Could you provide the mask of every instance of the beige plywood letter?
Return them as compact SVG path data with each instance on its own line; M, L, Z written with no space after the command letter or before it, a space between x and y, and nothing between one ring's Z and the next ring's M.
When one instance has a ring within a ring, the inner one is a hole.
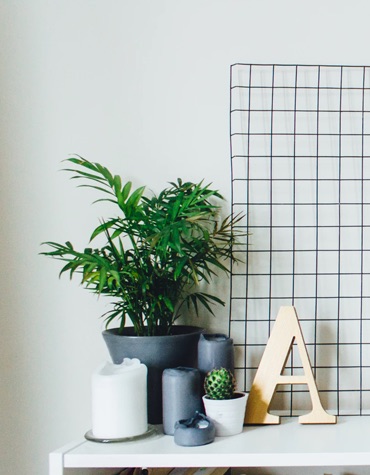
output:
M285 306L280 308L273 328L265 349L250 391L247 404L245 419L245 424L280 424L280 416L269 414L268 410L275 392L277 385L294 384L307 385L312 403L312 411L299 417L299 422L303 424L331 424L336 423L336 417L327 413L322 407L303 336L295 308L291 306ZM282 375L294 342L297 346L303 369L303 375Z

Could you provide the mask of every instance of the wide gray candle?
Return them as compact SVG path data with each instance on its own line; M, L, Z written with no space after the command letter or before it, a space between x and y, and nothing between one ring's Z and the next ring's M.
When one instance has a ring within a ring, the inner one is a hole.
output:
M195 411L202 411L201 388L201 380L199 371L195 368L180 367L174 368L164 369L162 380L163 414L163 429L165 434L173 435L176 422L183 419L188 419L194 416Z
M220 368L222 367L234 372L234 352L233 339L228 337L224 334L217 333L215 334L201 334L198 344L198 368L203 376L214 368Z

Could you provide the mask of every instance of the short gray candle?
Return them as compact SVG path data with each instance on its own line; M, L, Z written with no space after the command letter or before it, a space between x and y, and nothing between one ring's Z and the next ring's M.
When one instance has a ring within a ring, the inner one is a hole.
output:
M203 376L214 368L220 368L222 367L234 372L234 352L233 339L228 337L224 334L217 333L215 334L201 334L198 344L198 368Z
M180 420L193 417L196 411L202 411L201 388L201 380L199 371L195 368L180 367L174 368L164 369L162 380L163 406L163 429L165 434L174 435L175 423Z

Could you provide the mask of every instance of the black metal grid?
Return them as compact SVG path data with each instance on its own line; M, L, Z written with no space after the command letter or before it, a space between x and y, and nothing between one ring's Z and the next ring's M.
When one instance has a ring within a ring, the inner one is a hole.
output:
M230 333L236 345L236 373L239 384L245 391L249 390L279 307L283 305L294 305L298 313L314 373L324 407L339 415L362 415L370 413L370 120L370 69L366 66L347 66L235 64L231 66L230 101L230 130L233 212L246 212L246 219L240 226L249 233L246 244L239 251L245 263L232 266ZM274 401L290 415L295 415L309 403L305 386L283 387ZM299 372L300 363L294 350L286 371Z

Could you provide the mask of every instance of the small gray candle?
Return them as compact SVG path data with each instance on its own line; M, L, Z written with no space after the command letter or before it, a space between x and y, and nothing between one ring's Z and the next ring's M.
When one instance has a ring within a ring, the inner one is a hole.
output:
M234 372L234 352L233 339L228 337L224 334L217 333L215 334L201 334L198 344L198 368L203 376L214 368L220 368L222 367Z
M199 371L195 368L180 367L174 368L164 369L162 380L163 406L163 429L165 434L174 435L175 423L180 420L193 417L196 411L202 411L201 388L201 380Z

